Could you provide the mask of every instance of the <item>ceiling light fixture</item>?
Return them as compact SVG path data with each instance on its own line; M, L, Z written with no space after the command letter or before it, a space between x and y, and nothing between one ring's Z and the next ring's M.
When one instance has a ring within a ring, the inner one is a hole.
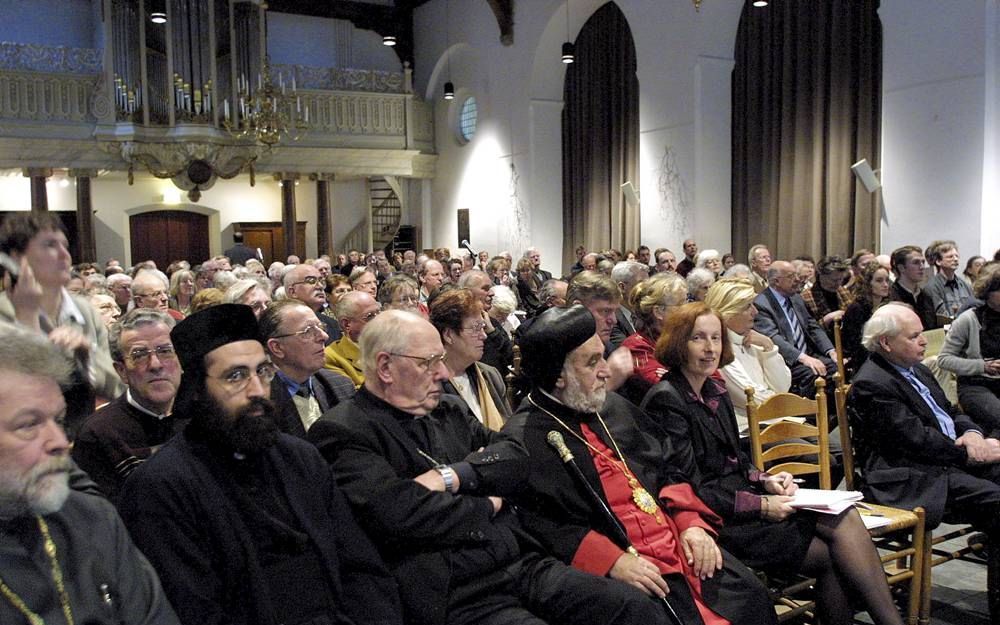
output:
M447 81L444 85L444 93L443 98L446 100L450 100L454 99L455 93L454 85L451 81Z
M446 0L446 41L445 54L448 55L446 59L448 80L445 82L444 87L443 100L453 100L455 96L455 90L454 85L451 81L450 62L450 15L450 3Z
M393 35L383 35L383 45L385 46L392 47L397 45L397 38Z
M157 11L150 14L150 19L152 23L157 24L163 24L167 22L166 13Z
M753 5L755 7L764 7L768 6L768 1L766 0L754 0Z
M566 0L566 40L562 45L562 52L561 61L565 64L572 64L575 60L575 47L573 42L569 40L570 26L570 0Z

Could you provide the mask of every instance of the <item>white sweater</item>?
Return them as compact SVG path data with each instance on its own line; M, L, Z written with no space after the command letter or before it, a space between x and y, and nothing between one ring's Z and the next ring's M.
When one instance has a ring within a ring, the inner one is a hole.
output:
M755 400L758 404L778 393L788 392L791 382L791 373L776 346L766 351L755 345L744 346L743 337L727 329L734 356L734 361L721 369L735 412L740 432L746 431L748 425L746 414L746 399L745 388L753 387Z

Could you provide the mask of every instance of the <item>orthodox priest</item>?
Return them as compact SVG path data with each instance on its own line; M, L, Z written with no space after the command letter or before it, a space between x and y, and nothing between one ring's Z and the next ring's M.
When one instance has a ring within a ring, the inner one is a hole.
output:
M583 571L624 581L667 603L683 623L727 624L774 624L776 616L765 589L750 570L716 544L715 537L720 520L693 492L655 440L643 434L636 422L644 418L639 408L605 389L609 372L592 313L579 304L567 309L551 309L539 317L522 340L522 366L533 383L533 390L503 430L524 442L529 454L529 484L515 500L528 527L556 557ZM552 439L561 437L575 460L564 463Z
M184 369L174 413L191 417L183 432L132 473L122 490L118 509L136 542L156 568L183 625L403 625L397 588L375 549L354 518L320 453L306 441L279 432L276 408L268 398L276 371L259 339L257 321L250 306L225 303L191 315L174 327L170 337Z

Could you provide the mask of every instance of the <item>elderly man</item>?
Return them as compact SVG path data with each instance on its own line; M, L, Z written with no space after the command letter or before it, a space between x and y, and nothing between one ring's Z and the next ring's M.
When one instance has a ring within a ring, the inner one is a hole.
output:
M472 293L483 305L483 320L486 325L484 329L487 335L484 344L483 354L479 361L494 367L504 374L513 363L513 344L507 332L488 315L492 304L493 297L491 293L492 281L486 272L478 270L470 270L462 275L456 286L469 289Z
M369 294L357 290L344 294L337 303L335 312L343 334L341 338L327 346L325 352L325 368L348 378L356 387L360 387L365 380L361 364L358 342L362 329L380 313L380 304Z
M844 283L849 273L849 266L840 256L828 256L821 259L816 269L816 279L811 287L801 293L802 297L811 316L825 328L831 328L834 321L843 317L844 312L851 301L851 296ZM802 273L796 268L797 275L801 284Z
M636 422L646 417L636 406L613 393L607 393L606 383L610 373L592 315L580 305L567 309L551 309L541 316L523 338L524 364L534 385L530 394L503 430L523 441L528 450L529 484L515 499L528 527L557 558L593 575L627 582L652 597L665 598L685 623L718 622L720 616L735 624L763 624L776 622L766 591L752 572L714 543L720 519L698 498L652 437L643 433ZM554 449L553 432L561 436L579 468L579 475L568 465L563 451Z
M59 423L66 409L60 385L67 382L73 366L41 337L7 327L0 331L0 452L0 570L4 597L0 602L0 623L126 623L138 625L178 625L178 620L165 597L153 569L132 542L113 507L102 498L69 490L69 443Z
M279 427L283 432L304 438L308 429L322 414L353 395L355 391L355 385L345 376L323 369L326 333L315 312L300 302L293 300L283 300L265 310L259 319L261 337L277 371L271 386L271 396L279 415Z
M858 464L863 469L865 497L882 504L911 509L919 505L925 509L928 529L937 526L941 521L971 523L989 534L988 575L988 602L993 623L1000 619L1000 513L1000 441L985 437L972 420L949 402L930 370L921 364L926 346L921 320L909 306L892 303L879 308L865 325L863 345L872 354L854 376L848 402Z
M275 407L268 397L275 370L259 340L257 321L249 307L237 304L221 304L193 314L170 333L184 371L175 412L192 420L183 432L134 472L121 493L119 510L132 536L160 574L166 592L185 625L236 623L247 625L372 623L402 625L397 590L372 544L361 530L317 450L306 442L280 432Z
M540 251L535 247L529 247L524 252L523 257L530 260L534 268L534 273L538 280L539 284L547 280L552 279L552 273L540 268Z
M169 308L169 282L161 271L146 269L137 273L132 283L132 307L159 311L170 316L176 320L183 319L183 314Z
M131 296L132 277L125 273L120 273L109 276L106 281L106 287L112 294L119 307L123 311L127 309L131 301L132 295Z
M749 249L748 256L748 260L751 271L751 279L758 294L768 287L767 275L772 262L772 256L767 246L760 244L756 244Z
M308 433L329 461L352 506L375 540L399 582L409 625L426 625L584 623L656 623L657 607L634 589L620 583L575 571L539 552L503 498L519 489L526 475L526 453L521 445L506 435L486 429L456 397L442 396L441 383L448 376L440 334L430 323L411 313L390 310L373 321L360 340L366 382L355 397L322 417Z
M418 276L420 304L426 304L432 293L438 289L445 279L445 272L441 263L438 260L428 259L419 266Z
M611 349L617 349L627 337L636 332L633 311L629 308L628 297L633 287L649 277L648 270L648 265L635 261L623 261L616 264L612 272L611 278L617 285L621 298L621 303L616 312L616 323L612 330L610 341Z
M692 239L688 239L683 242L683 250L686 257L676 266L676 272L682 277L686 277L689 272L695 268L695 262L699 249L696 242Z
M767 274L769 287L757 296L753 303L758 312L754 322L755 330L768 337L774 342L792 373L791 392L807 397L815 397L815 377L832 377L836 369L833 359L835 355L834 347L824 330L810 314L798 290L798 278L792 263L785 261L776 261L770 264Z
M285 289L285 294L288 299L293 299L303 303L316 313L324 328L327 335L326 344L330 344L341 337L342 331L336 319L330 317L323 313L327 305L327 299L325 291L325 281L317 268L309 264L301 264L287 268L282 278L282 283Z
M617 322L617 314L622 299L618 287L610 277L595 271L585 271L573 277L568 287L566 301L570 304L582 304L593 315L597 328L596 332L605 346L605 357L609 363L611 374L608 383L608 390L617 390L632 373L634 365L629 349L618 346L617 350L611 346L611 334Z
M186 419L174 418L172 410L182 372L169 334L175 323L172 317L156 310L137 308L126 314L110 331L109 342L114 367L127 388L125 393L90 416L81 427L73 448L73 459L88 474L114 503L126 478L186 424Z

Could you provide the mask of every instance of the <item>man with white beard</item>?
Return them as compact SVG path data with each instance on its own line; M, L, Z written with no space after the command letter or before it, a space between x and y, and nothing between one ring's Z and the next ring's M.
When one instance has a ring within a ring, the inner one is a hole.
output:
M178 620L164 595L154 570L134 545L111 504L101 498L70 490L68 482L72 466L67 439L61 425L66 408L60 387L68 381L72 365L41 338L6 327L0 333L0 379L5 380L0 395L0 563L0 623L48 623L59 622L97 624L125 623L178 625Z

